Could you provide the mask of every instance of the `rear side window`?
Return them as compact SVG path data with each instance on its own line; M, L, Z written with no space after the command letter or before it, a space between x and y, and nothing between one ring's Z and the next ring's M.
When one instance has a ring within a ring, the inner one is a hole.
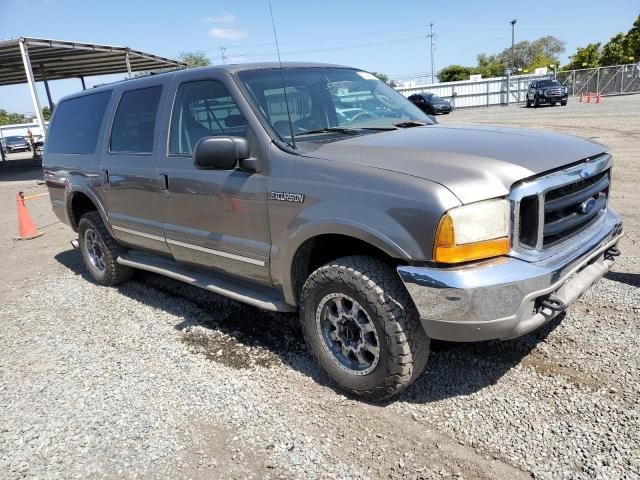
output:
M49 130L45 150L49 153L75 154L91 154L95 152L97 141L107 105L111 96L111 90L66 100L56 106L54 120Z
M110 148L111 153L152 153L156 119L162 86L147 88L127 91L122 96L116 112L111 133Z

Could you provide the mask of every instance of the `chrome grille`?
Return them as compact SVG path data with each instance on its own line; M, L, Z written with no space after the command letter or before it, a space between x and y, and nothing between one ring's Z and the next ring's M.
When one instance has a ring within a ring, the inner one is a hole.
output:
M513 253L522 256L544 256L562 247L565 241L593 230L606 209L609 193L611 156L604 154L576 165L520 184L513 188L509 197L513 204Z
M550 96L559 96L563 95L564 91L562 88L558 87L556 88L552 88L548 89L545 91L545 95Z

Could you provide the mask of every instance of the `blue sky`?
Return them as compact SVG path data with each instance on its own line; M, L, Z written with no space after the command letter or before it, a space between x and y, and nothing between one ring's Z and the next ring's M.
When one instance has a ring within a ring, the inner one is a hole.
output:
M543 0L535 2L453 0L392 2L375 0L364 1L330 0L309 1L272 0L283 60L305 60L338 63L386 73L393 77L430 71L427 24L433 22L436 35L436 68L454 63L474 64L477 53L500 51L510 44L510 20L517 17L516 40L532 40L545 35L554 35L566 41L568 49L562 61L578 47L593 41L605 42L617 32L627 31L640 11L640 0L611 0L605 3L586 0ZM221 62L221 46L226 47L227 62L267 61L276 59L267 0L236 1L190 0L176 1L90 0L0 0L0 38L28 36L122 45L168 57L175 57L182 51L203 50L215 64ZM0 87L0 108L25 113L33 111L26 86ZM54 101L80 88L79 80L51 82ZM87 84L103 83L105 78L89 78ZM551 8L554 17L544 16Z

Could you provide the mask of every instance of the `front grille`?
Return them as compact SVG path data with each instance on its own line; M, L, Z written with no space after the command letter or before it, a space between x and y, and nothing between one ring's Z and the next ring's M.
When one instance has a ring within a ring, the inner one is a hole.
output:
M564 91L562 88L554 88L550 89L547 89L545 92L546 96L559 96L563 95Z
M586 230L600 218L607 206L610 181L610 166L611 160L609 155L603 155L590 161L525 183L513 189L510 197L514 204L514 249L519 250L533 250L541 253L556 246Z

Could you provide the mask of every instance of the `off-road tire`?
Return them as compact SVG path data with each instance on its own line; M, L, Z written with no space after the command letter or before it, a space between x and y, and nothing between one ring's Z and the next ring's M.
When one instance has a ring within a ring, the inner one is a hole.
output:
M333 261L315 270L308 278L302 288L300 306L300 316L303 333L311 354L334 382L353 395L369 401L379 401L394 395L408 386L423 373L429 354L430 341L420 323L418 313L394 267L371 257L359 256L349 256ZM316 325L316 318L321 300L331 293L345 294L357 301L366 311L376 329L379 341L380 352L376 368L366 375L355 375L338 367L323 345L324 340L318 332Z
M106 286L114 286L122 283L130 279L134 271L132 268L121 265L117 263L118 256L127 250L117 243L105 226L98 212L93 211L82 215L78 225L78 236L79 248L83 258L85 265L91 276L98 284ZM90 260L85 239L85 233L90 229L94 231L98 240L102 247L104 262L104 270L100 271L94 266Z

